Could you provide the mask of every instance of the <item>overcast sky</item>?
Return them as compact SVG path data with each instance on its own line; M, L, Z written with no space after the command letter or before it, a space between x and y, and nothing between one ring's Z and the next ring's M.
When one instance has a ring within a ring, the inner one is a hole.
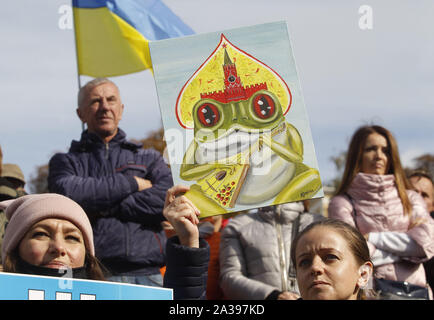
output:
M337 175L330 157L346 150L351 135L358 126L368 123L377 123L391 130L397 140L404 165L410 165L413 158L424 153L433 153L434 147L434 4L433 0L370 0L366 1L300 0L163 0L167 5L197 33L215 32L233 28L283 20L287 22L305 103L308 114L321 175L325 183ZM56 151L66 152L72 139L79 139L82 126L75 113L78 84L73 30L58 26L64 16L61 6L72 4L65 0L44 0L36 2L31 0L17 0L3 2L0 14L0 109L0 144L3 150L5 163L16 163L20 165L27 179L36 173L36 166L45 164ZM139 73L113 78L120 88L125 107L124 115L120 125L131 138L140 139L162 126L154 80L149 70ZM372 29L361 29L358 22L367 15L358 11L363 4L372 8Z

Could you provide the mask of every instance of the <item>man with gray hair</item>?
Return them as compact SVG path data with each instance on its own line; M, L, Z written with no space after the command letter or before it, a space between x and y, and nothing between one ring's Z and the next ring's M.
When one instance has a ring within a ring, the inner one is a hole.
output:
M81 88L78 94L78 107L76 111L79 118L88 128L82 132L80 141L72 141L69 153L59 153L53 156L49 164L48 185L50 192L59 193L69 197L81 205L90 218L94 232L96 256L111 273L110 280L155 286L162 286L162 277L159 269L165 264L165 253L166 237L161 225L164 218L162 213L167 189L173 185L171 172L160 154L152 149L143 149L141 144L127 141L125 132L118 127L124 110L118 87L108 78L96 78Z

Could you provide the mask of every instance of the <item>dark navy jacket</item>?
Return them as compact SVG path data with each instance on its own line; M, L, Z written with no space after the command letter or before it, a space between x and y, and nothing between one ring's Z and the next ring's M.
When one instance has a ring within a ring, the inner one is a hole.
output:
M178 237L175 236L168 239L167 244L167 265L164 280L164 287L173 289L174 296L174 300L193 299L206 299L206 289L207 283L208 267L210 256L210 249L207 241L202 238L199 239L199 248L192 248L180 245Z
M59 153L53 156L49 163L48 185L50 192L62 194L74 200L81 205L90 218L93 228L96 256L112 273L143 274L158 273L161 266L165 265L165 256L166 238L160 223L165 219L162 213L167 189L174 185L170 170L159 153L152 149L142 149L140 144L127 141L125 133L119 129L117 134L109 143L105 143L97 136L87 131L82 132L81 141L72 141L69 153ZM139 192L134 175L152 181L152 188Z

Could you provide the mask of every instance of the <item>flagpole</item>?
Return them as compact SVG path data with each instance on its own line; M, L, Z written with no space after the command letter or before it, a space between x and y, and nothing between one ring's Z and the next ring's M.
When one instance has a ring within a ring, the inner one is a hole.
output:
M78 46L77 42L75 17L74 10L73 0L71 0L71 7L73 19L73 26L74 40L75 46L76 62L77 74L78 86L78 90L80 90L81 86L81 81L79 69ZM86 130L85 129L85 126L83 121L82 123L82 131Z

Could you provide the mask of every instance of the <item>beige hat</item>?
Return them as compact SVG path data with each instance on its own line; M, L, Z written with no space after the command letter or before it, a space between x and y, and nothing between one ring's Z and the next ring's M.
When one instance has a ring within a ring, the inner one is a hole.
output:
M13 178L18 180L24 183L25 185L25 180L24 175L22 171L18 165L6 163L2 165L2 169L1 176L7 178Z
M38 194L28 195L12 200L8 200L0 202L0 209L5 209L6 216L9 221L5 231L2 247L2 260L4 260L7 254L11 252L17 247L24 236L31 227L39 221L49 218L58 218L67 220L71 222L80 229L84 238L85 245L91 255L95 256L93 234L92 228L89 220L83 209L74 201L62 195L50 193L45 194Z

